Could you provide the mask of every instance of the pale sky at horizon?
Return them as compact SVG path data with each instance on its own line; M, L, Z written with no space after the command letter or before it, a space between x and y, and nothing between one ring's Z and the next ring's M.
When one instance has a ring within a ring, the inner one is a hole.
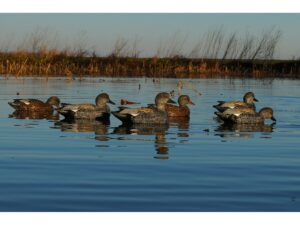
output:
M282 34L277 51L276 58L283 58L290 59L293 57L300 58L300 48L298 44L300 37L299 25L300 21L300 14L232 14L228 13L224 14L211 14L207 13L187 14L182 13L178 14L132 14L128 13L124 14L107 14L102 13L94 14L90 13L86 14L16 14L1 14L0 15L0 47L5 45L16 46L13 44L22 42L28 34L38 28L43 29L47 29L51 34L53 41L56 33L55 42L61 47L67 45L71 47L82 41L87 49L95 49L98 54L105 55L109 53L118 37L122 37L132 42L137 37L139 41L138 46L144 56L154 55L160 44L167 45L176 33L178 42L184 42L182 51L187 53L199 42L200 38L205 32L222 27L226 34L236 31L243 38L247 32L258 37L264 31L274 27L281 30Z

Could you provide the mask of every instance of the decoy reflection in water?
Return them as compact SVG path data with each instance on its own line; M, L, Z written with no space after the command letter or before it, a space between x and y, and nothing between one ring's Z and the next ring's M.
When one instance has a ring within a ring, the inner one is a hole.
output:
M178 106L176 105L170 104L166 104L166 110L169 118L172 117L185 117L189 118L190 116L190 110L187 105L189 104L194 105L195 105L192 101L188 95L180 95L178 99Z
M225 123L221 125L214 131L221 132L223 133L218 133L215 135L226 138L231 137L250 138L254 137L253 132L260 132L265 134L269 134L273 132L273 127L275 123L269 124L242 124L238 123L232 124Z
M178 131L177 136L180 137L189 137L189 131L188 133L190 122L189 124L190 119L185 117L169 117L169 123L170 127L174 127L178 128Z
M269 133L273 132L273 128L275 124L276 123L268 124L238 124L240 123L232 124L225 123L221 125L214 131L229 132L260 132Z
M108 94L106 93L101 93L96 97L95 102L97 104L91 104L87 103L81 104L72 104L62 103L62 107L57 109L58 112L66 118L64 119L72 120L77 119L102 120L109 120L110 114L110 109L107 103L114 104L116 104L115 103L111 101Z
M134 135L155 135L155 139L154 143L156 152L158 154L153 158L160 159L167 159L169 158L168 154L169 150L168 144L165 137L166 131L168 130L169 126L166 124L154 124L156 125L150 124L123 124L114 129L113 133L123 135L127 134ZM134 138L134 140L138 140L145 141L145 139L138 138ZM128 138L128 140L132 140L132 138ZM122 138L122 140L127 140L124 138Z
M212 106L215 108L220 112L223 112L228 109L232 109L236 107L246 107L250 108L254 110L256 109L254 102L255 100L256 102L258 101L255 97L254 93L252 92L248 92L244 94L243 101L231 101L227 102L223 101L219 101L218 100L219 104Z
M58 122L55 123L55 127L60 128L62 132L93 132L97 135L106 135L108 132L109 125L101 121L93 120L87 120L81 119L79 120L62 120Z
M166 92L162 92L158 94L157 93L155 100L155 105L147 106L149 107L131 108L122 108L121 107L119 111L112 112L113 115L124 123L127 124L167 124L168 122L168 118L167 113L165 109L166 104L169 103L175 103L171 98L170 94Z
M20 111L39 112L53 112L54 108L55 108L59 107L60 101L60 99L56 96L50 96L46 102L36 99L14 99L14 101L12 102L8 102L8 104L16 110Z
M11 114L10 113L9 118L24 119L40 120L41 119L54 120L59 120L59 115L58 113L54 113L51 111L28 111L16 110Z
M190 118L188 117L169 117L169 122L170 126L174 126L179 128L177 129L189 129L190 122Z

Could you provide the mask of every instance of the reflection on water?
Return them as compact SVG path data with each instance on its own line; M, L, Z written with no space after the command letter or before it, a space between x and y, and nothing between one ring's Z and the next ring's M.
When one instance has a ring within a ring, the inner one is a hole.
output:
M107 78L88 78L63 82L64 78L49 78L47 83L38 78L0 79L1 94L0 99L0 211L300 211L300 153L299 149L300 141L300 97L299 80L284 80L278 79L266 81L251 79L197 79L188 81L202 93L201 97L187 86L183 86L182 93L190 96L197 106L191 108L191 120L171 119L169 126L150 126L140 125L124 126L114 117L110 117L110 124L102 123L98 121L59 121L58 115L42 115L13 112L7 103L15 98L32 98L44 99L55 94L64 102L75 103L83 102L92 103L99 92L106 92L117 102L123 98L145 105L153 100L157 92L176 90L179 79L160 79L158 83L146 78L119 79ZM259 100L256 107L272 106L278 119L277 125L222 125L214 120L214 105L217 100L241 99L244 93L252 90ZM251 137L249 138L222 138L224 137ZM111 110L115 111L118 106L111 106ZM33 120L19 120L24 118Z
M108 133L109 124L105 123L101 121L93 120L86 120L83 119L79 120L62 120L58 122L55 123L55 127L57 128L58 127L60 128L62 132L93 132L97 135L104 135Z
M169 120L170 126L173 126L177 128L178 129L177 136L180 137L184 137L188 138L189 137L189 133L190 119L188 118L182 117L170 117Z
M260 132L268 134L269 133L273 132L273 128L275 124L276 123L268 124L232 124L224 123L220 125L215 131L220 132L236 132L234 133L222 133L216 134L217 136L224 137L242 137L247 138L254 137L254 135L250 132ZM241 133L238 132L243 132Z
M155 149L157 153L157 155L153 158L160 159L169 159L168 152L169 152L169 148L167 143L165 135L165 131L160 131L162 132L156 132L155 137Z
M160 159L169 159L168 154L169 148L165 138L166 132L169 128L169 125L165 124L123 124L118 127L115 128L113 132L115 134L123 135L127 134L132 135L155 135L154 145L156 150L157 154L158 155L153 158ZM132 140L132 138L128 138L127 140ZM144 141L143 139L139 139L139 140ZM126 140L124 137L122 140ZM136 140L138 139L133 139Z
M56 111L55 113L49 112L42 112L38 111L34 112L28 111L22 111L16 110L11 114L10 113L9 118L24 119L29 119L38 120L42 119L53 120L59 120L59 115Z

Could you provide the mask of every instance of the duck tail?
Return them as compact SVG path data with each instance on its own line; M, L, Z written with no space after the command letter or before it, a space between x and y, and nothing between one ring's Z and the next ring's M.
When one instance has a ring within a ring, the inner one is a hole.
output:
M221 113L219 112L215 112L213 113L219 117L221 116Z
M18 108L18 104L17 104L14 102L8 102L8 103L12 108L17 109Z

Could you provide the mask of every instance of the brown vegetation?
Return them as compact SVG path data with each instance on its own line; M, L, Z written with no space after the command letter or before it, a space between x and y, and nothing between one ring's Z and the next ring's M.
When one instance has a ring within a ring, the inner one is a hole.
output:
M166 44L160 43L155 56L141 59L138 45L141 39L137 37L131 42L123 38L119 37L116 41L110 54L106 56L97 56L95 51L86 50L85 39L85 34L80 35L76 44L72 51L67 47L59 51L54 41L49 41L49 34L47 30L38 29L31 33L27 39L13 51L7 51L8 47L1 47L0 52L0 74L7 76L24 76L28 75L47 76L67 76L67 77L88 75L93 76L137 76L160 77L191 77L195 78L200 77L211 77L220 76L229 77L238 76L267 77L289 77L300 78L300 60L273 60L276 47L281 36L281 32L273 28L262 33L260 37L256 37L247 33L244 38L240 38L236 31L226 36L222 28L207 32L199 42L193 47L189 53L183 53L183 47L188 37L180 38L177 32L170 38Z

